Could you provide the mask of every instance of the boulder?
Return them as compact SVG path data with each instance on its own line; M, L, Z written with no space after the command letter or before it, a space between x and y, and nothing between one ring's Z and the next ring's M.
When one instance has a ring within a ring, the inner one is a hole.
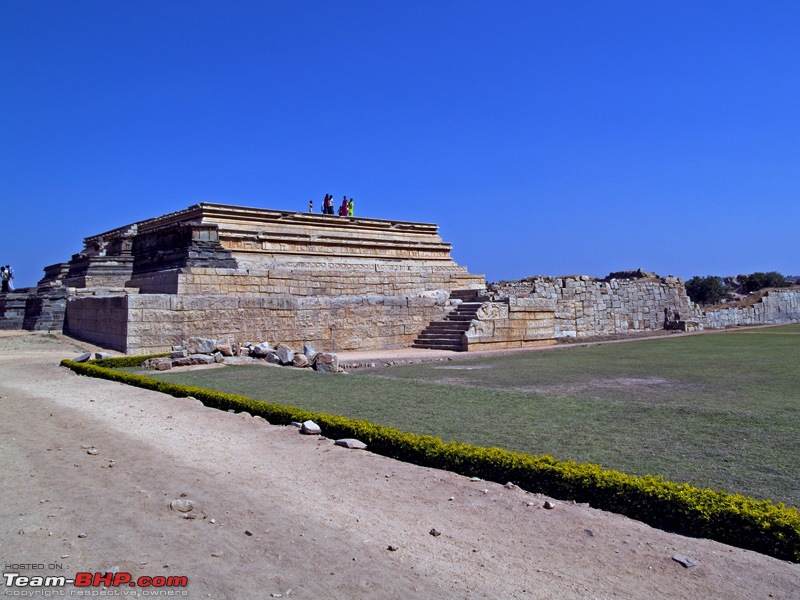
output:
M92 352L87 352L73 359L75 363L76 362L81 363L86 362L90 360L92 356Z
M307 357L303 354L298 353L293 356L292 366L299 368L304 368L308 366L308 361Z
M317 435L321 434L321 428L312 420L308 420L303 422L300 428L300 433L308 435Z
M218 341L215 350L225 357L229 357L234 356L233 344L228 341Z
M303 353L307 359L309 364L313 363L318 352L310 345L304 344L303 347Z
M188 354L212 354L215 350L216 340L207 338L193 337L188 340L185 345Z
M317 371L328 372L338 372L339 366L338 355L331 353L322 352L316 355L315 368Z
M255 358L265 358L272 350L267 342L263 342L261 343L250 347L250 355Z
M164 357L155 359L154 369L159 371L163 371L168 370L172 368L172 359Z
M335 444L349 449L366 449L367 445L359 440L351 438L344 438L344 439L335 440Z
M95 359L99 360L107 358L111 358L112 356L111 354L104 352L96 352L95 355Z
M295 351L288 346L282 343L279 343L276 348L275 351L282 364L286 365L291 364L295 355Z
M215 363L220 363L224 362L224 357L222 353L218 351L215 351L212 355L213 358Z
M269 351L264 358L267 363L280 365L281 361L277 353L273 350L269 350Z
M185 348L181 348L181 349L171 351L170 356L170 358L174 359L187 357L188 353L186 349Z
M170 504L170 508L173 510L186 513L192 511L194 507L194 503L192 501L185 498L178 498L173 500Z
M189 366L207 364L214 364L214 357L209 354L193 354L186 357L172 360L172 366Z
M169 370L172 366L172 359L168 357L161 357L157 358L151 358L144 361L141 366L146 369L163 370Z

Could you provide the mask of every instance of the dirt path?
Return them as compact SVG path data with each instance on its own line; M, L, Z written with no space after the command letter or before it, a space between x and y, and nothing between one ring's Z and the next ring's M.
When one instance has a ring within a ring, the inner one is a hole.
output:
M57 365L62 358L73 358L80 349L72 343L49 336L17 332L0 332L0 469L4 480L0 496L0 540L4 565L22 565L21 575L65 575L113 570L138 576L187 576L189 587L172 591L190 598L240 599L257 598L542 598L660 598L800 598L800 566L713 542L668 534L620 516L557 500L552 511L542 508L545 497L332 445L332 440L302 436L294 428L271 426L262 420L205 408L200 403L76 375ZM184 519L169 503L183 496L194 503L193 519ZM687 569L671 558L676 552L697 559L700 565ZM123 587L106 590L130 597L152 590ZM65 596L86 589L65 588Z

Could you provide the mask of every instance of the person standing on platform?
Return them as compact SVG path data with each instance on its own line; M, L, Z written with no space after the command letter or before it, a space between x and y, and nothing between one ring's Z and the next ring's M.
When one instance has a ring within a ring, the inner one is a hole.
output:
M323 214L334 214L333 212L332 195L326 194L325 198L323 202Z
M338 215L341 216L347 216L348 208L348 204L347 199L345 196L340 207L338 211Z
M348 204L348 211L347 213L349 217L353 217L354 215L354 201L351 197Z
M313 200L311 200L310 202L309 200L309 205L308 212L313 213Z

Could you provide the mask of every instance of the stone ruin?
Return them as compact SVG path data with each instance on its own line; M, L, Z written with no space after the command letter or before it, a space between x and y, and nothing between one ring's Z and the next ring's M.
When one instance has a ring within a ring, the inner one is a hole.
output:
M94 344L130 354L164 353L193 337L220 340L278 340L293 349L311 345L323 352L414 347L459 350L522 348L559 342L667 329L687 330L735 325L800 321L800 291L770 292L754 307L703 312L689 301L682 280L640 271L619 272L601 280L587 276L535 277L487 286L484 276L472 274L451 259L451 246L440 238L436 224L260 209L201 202L186 209L85 238L83 250L64 263L49 266L35 289L0 295L0 328L59 331Z
M249 342L241 343L230 340L217 340L206 338L191 338L178 346L174 346L168 356L149 358L142 363L143 368L163 371L178 367L215 364L215 363L238 364L246 364L258 362L279 366L287 366L303 369L310 369L323 372L341 372L337 354L316 351L312 346L304 345L301 351L293 349L286 344L280 343L273 347L268 341L255 344Z
M49 266L35 290L17 302L17 319L6 319L6 325L22 326L18 314L22 312L28 329L62 330L70 336L130 354L162 353L192 337L250 340L279 340L295 348L309 343L324 351L407 347L432 320L444 319L454 306L449 293L458 290L484 290L486 280L452 261L449 244L442 241L434 224L292 212L203 203L182 210L85 238L84 249L68 262ZM37 312L56 317L37 321Z

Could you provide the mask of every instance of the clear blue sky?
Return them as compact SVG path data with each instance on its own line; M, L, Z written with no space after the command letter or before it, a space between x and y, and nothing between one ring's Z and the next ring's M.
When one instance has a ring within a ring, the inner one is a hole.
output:
M682 277L773 270L800 275L800 2L792 2L398 1L78 1L0 0L0 263L14 265L19 285L34 285L46 265L68 260L86 236L205 201L302 211L328 193L355 197L357 215L437 223L456 260L492 281L536 275L604 274L633 267Z

